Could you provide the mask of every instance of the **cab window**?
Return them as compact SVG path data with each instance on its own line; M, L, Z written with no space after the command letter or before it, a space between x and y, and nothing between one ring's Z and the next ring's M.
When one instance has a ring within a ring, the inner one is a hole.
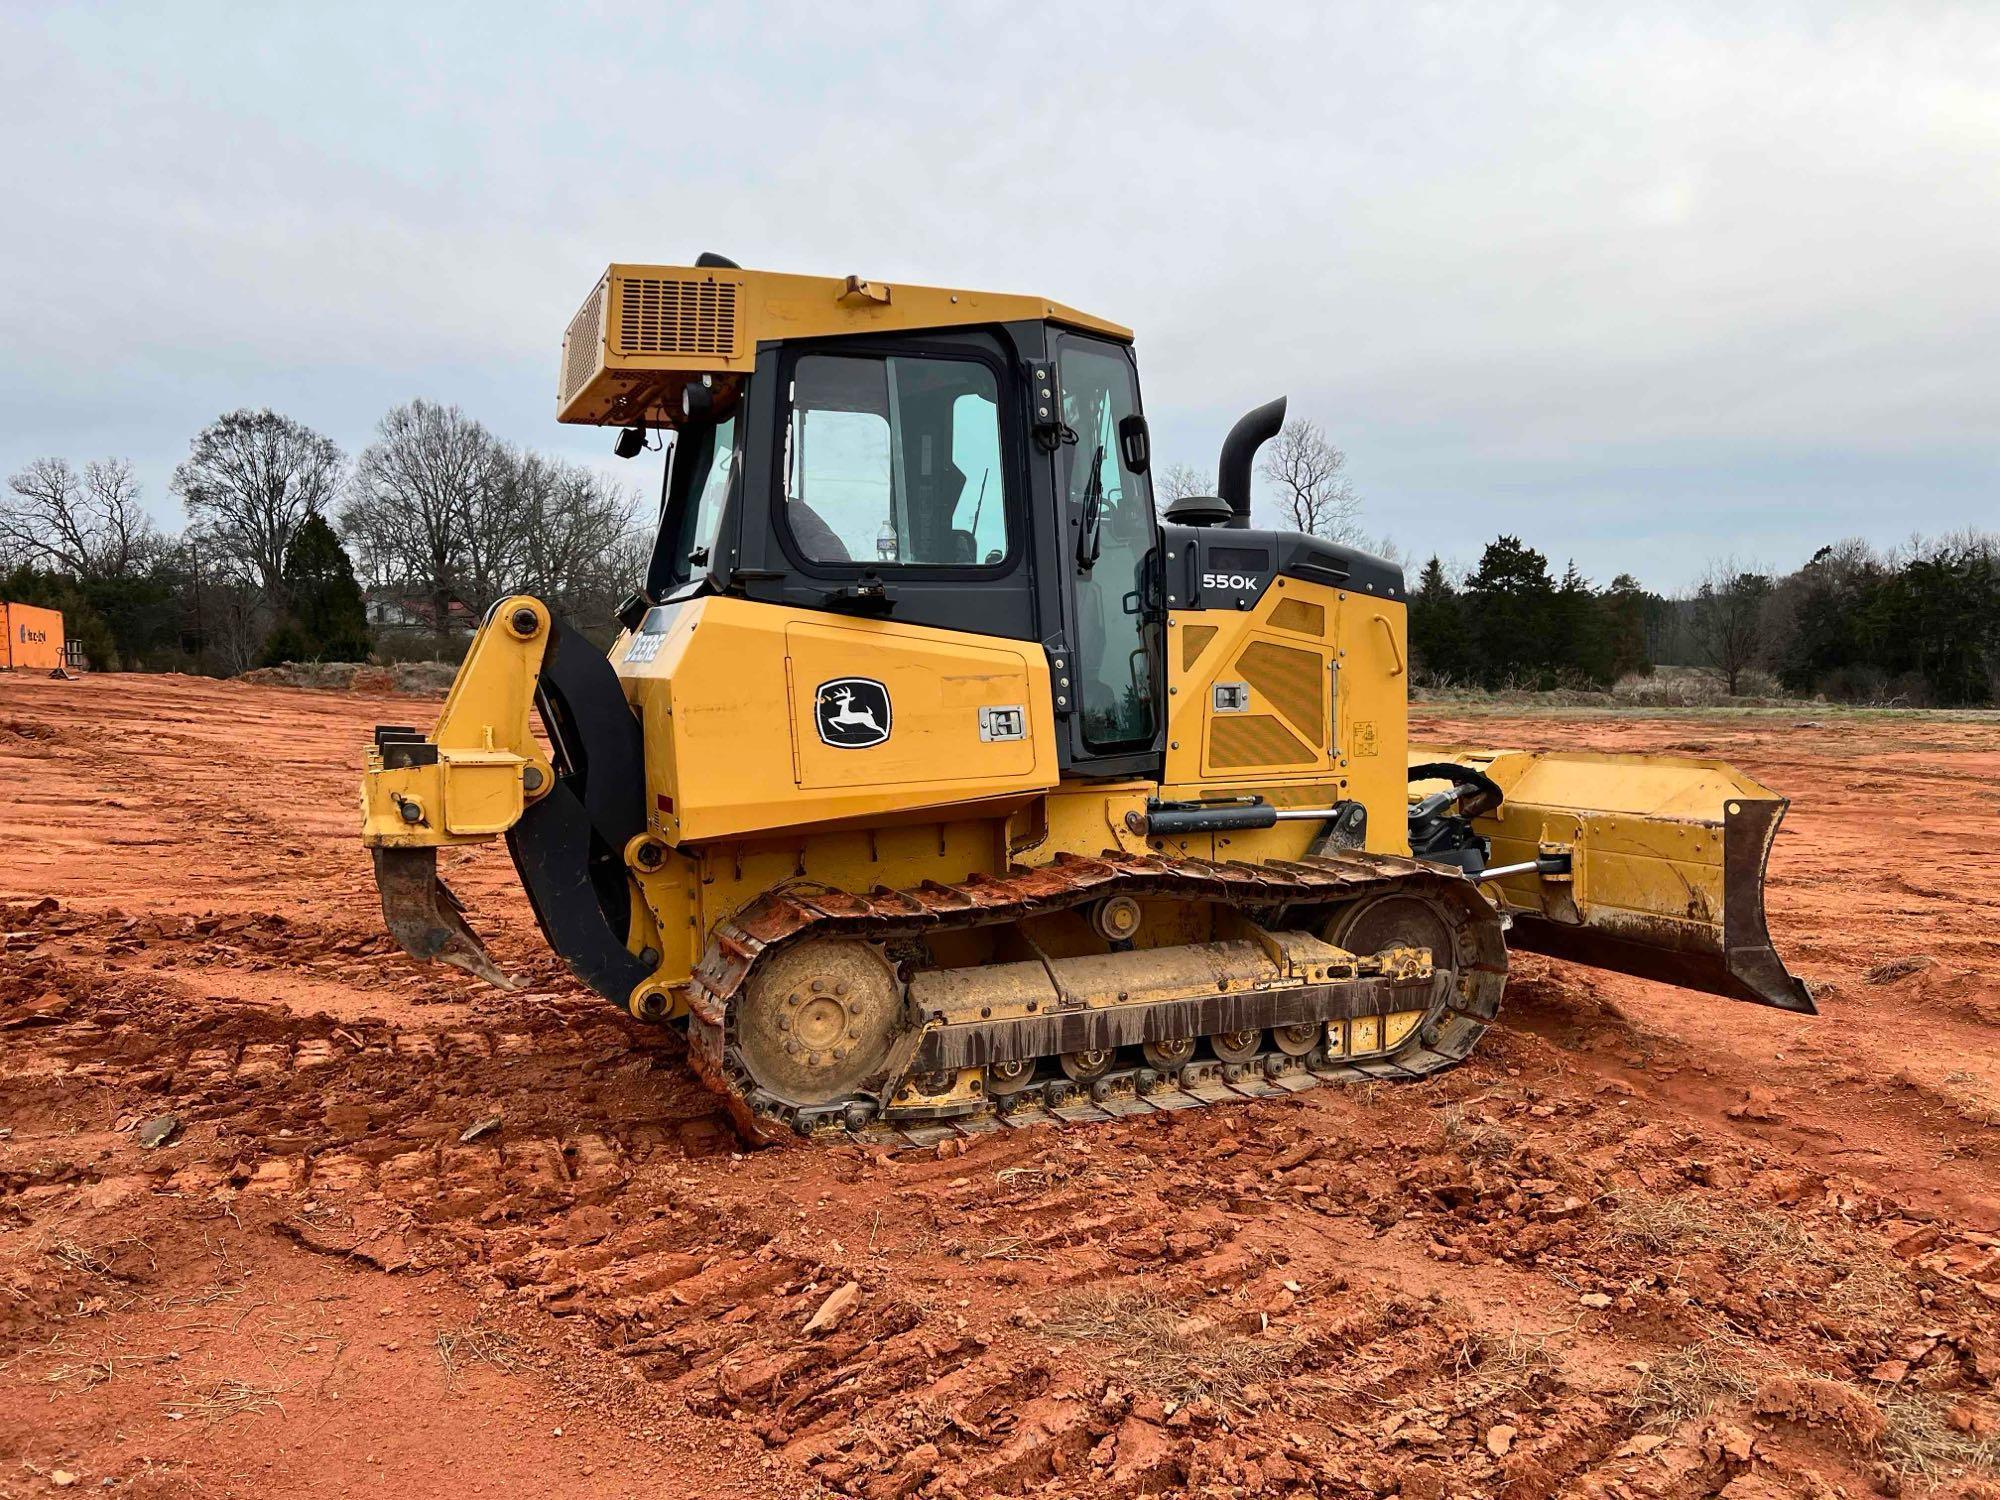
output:
M1079 705L1085 741L1094 749L1130 748L1150 744L1156 728L1153 655L1156 642L1144 615L1147 559L1154 541L1153 503L1148 476L1126 468L1118 438L1119 421L1140 411L1136 376L1129 350L1096 340L1065 336L1059 346L1058 373L1064 420L1076 439L1059 450L1066 456L1065 489L1071 518L1078 518L1090 498L1094 473L1100 522L1095 559L1075 562Z
M802 355L794 365L784 459L785 520L795 549L808 562L836 565L895 566L982 566L1004 562L1010 549L1002 467L997 380L991 368L977 361L932 356Z
M674 435L667 468L661 523L648 572L647 591L658 599L708 569L740 457L739 426L734 411L711 422L692 424Z

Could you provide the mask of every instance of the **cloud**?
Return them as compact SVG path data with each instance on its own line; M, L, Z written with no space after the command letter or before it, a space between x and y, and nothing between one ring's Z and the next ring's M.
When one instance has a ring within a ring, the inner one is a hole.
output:
M9 145L13 229L0 246L0 468L44 452L130 454L165 510L165 479L194 429L226 405L274 403L356 449L383 408L418 393L460 402L511 439L600 457L603 435L553 424L553 371L563 325L605 261L682 260L710 247L757 266L1045 293L1135 326L1159 453L1205 467L1236 412L1281 390L1346 446L1371 526L1413 550L1468 554L1503 526L1603 577L1631 566L1664 585L1686 581L1714 551L1756 551L1783 562L1846 530L1886 540L1992 515L2000 370L2000 221L1990 195L2000 152L2000 20L1975 7L1268 6L912 9L826 6L531 9L487 6L9 10L0 21L0 115Z

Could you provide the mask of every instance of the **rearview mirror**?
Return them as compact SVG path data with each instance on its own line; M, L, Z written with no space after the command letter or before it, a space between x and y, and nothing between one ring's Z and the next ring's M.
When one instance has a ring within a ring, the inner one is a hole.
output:
M1142 475L1147 473L1150 460L1149 430L1144 415L1132 414L1121 419L1118 425L1118 435L1124 466L1129 472Z

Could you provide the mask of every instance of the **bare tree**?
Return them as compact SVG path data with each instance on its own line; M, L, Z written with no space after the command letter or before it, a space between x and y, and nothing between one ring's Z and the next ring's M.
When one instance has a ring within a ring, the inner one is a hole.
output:
M324 510L338 490L345 464L344 454L332 441L295 420L266 409L225 413L194 438L190 457L176 468L171 487L182 498L195 533L213 565L233 572L257 588L267 608L281 610L285 602L282 574L285 551L300 523Z
M1155 483L1157 501L1163 514L1168 506L1181 499L1191 496L1212 496L1217 493L1214 477L1185 464L1174 464L1157 476Z
M129 461L119 459L89 462L80 476L65 459L37 458L8 479L10 498L0 501L0 549L54 570L87 580L124 579L141 571L160 554L162 543L140 503L140 489Z
M1767 574L1725 558L1711 563L1695 589L1689 621L1690 636L1701 662L1724 676L1727 694L1736 696L1743 673L1768 661L1773 582Z
M391 410L379 423L376 440L361 454L340 519L345 536L356 550L364 573L372 582L401 584L428 596L441 627L454 597L479 611L492 601L518 566L523 536L518 517L504 505L509 464L506 448L482 425L458 408L420 399Z
M571 619L591 622L609 617L620 598L636 584L643 566L646 540L637 528L635 496L585 467L527 452L509 456L505 506L518 521L524 541L520 566L506 586L531 592Z
M1278 488L1284 512L1296 530L1352 545L1363 539L1358 520L1361 502L1344 474L1346 454L1329 440L1318 424L1300 417L1285 423L1276 438L1265 446L1259 470L1264 478Z

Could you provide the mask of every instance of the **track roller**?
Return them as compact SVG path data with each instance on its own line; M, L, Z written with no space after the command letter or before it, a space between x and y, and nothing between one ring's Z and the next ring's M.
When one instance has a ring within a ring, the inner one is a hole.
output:
M1271 1034L1272 1042L1278 1051L1286 1056L1296 1058L1309 1055L1319 1043L1322 1028L1319 1022L1304 1022L1292 1025L1273 1027Z
M1079 1083L1087 1083L1101 1077L1110 1069L1114 1055L1110 1049L1092 1049L1062 1055L1059 1060L1060 1068L1066 1076Z
M1208 1039L1217 1059L1227 1063L1241 1063L1252 1059L1262 1050L1263 1036L1261 1030L1251 1029L1216 1034Z

